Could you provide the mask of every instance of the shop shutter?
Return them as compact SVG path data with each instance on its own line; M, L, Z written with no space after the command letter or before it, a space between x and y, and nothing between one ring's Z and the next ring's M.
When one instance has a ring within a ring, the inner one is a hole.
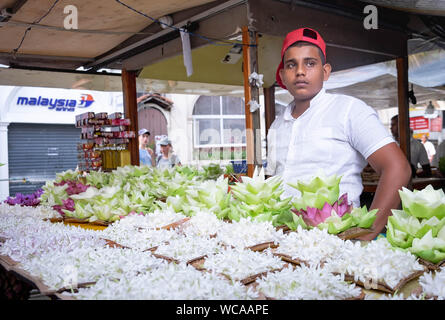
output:
M10 185L9 190L11 196L13 196L18 192L27 194L33 192L45 184L46 180L55 178L56 173L70 169L74 170L77 165L77 143L80 142L80 130L73 125L30 124L11 123L8 127L8 156ZM26 182L22 181L26 178Z

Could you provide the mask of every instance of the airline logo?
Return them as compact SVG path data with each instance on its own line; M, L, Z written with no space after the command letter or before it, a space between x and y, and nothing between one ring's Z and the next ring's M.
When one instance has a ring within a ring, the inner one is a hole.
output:
M19 96L17 100L17 105L46 107L50 110L61 111L74 112L76 108L87 108L91 106L95 100L93 98L91 94L82 94L79 101L78 100L61 98L62 99L54 98L49 98L40 96L38 97L25 97Z
M94 100L91 94L83 94L82 93L80 102L78 106L80 108L86 108L90 106L94 101Z

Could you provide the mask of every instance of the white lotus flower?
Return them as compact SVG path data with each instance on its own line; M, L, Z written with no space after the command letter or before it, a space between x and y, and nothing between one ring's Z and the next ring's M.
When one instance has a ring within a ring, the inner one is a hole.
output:
M431 185L429 185L422 190L416 190L412 191L404 187L403 186L401 192L399 189L399 194L402 201L402 205L405 212L419 218L431 218L433 215L441 219L445 217L445 195L442 189L435 190Z

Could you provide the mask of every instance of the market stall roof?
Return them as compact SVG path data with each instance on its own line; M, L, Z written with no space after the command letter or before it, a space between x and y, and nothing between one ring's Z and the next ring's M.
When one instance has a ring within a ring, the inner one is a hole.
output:
M212 2L212 0L190 0L186 1L168 0L136 0L114 1L98 1L78 0L74 1L61 0L1 0L0 9L5 9L0 20L0 63L13 66L56 68L61 69L75 69L91 61L118 46L133 36L149 36L153 33L145 30L153 21L135 13L125 6L135 7L157 19L171 13L185 10ZM65 21L73 11L63 11L74 6L77 10L78 29L65 29Z
M444 35L436 35L436 20L429 16L418 17L415 6L409 11L390 9L379 7L379 25L377 30L366 30L363 25L364 16L363 12L364 2L328 1L274 1L259 0L247 2L248 24L259 33L258 44L258 66L260 73L264 75L265 88L274 85L276 68L280 59L280 48L285 34L299 26L306 26L315 28L322 34L327 44L327 54L335 72L373 63L392 60L405 54L407 39L413 35L411 48L420 51L426 51L431 49L426 43L443 45ZM122 64L132 70L145 65L139 77L143 78L174 79L178 80L243 85L242 60L232 64L224 63L225 57L234 47L206 43L201 39L192 40L194 71L189 78L185 72L180 39L170 41L169 50L161 52L155 48L125 60ZM220 20L227 21L227 13L207 21L209 27L201 32L205 32L209 29L219 30L219 36L212 34L213 38L237 40L237 30L246 23L245 17L233 14L241 11L243 7L231 8L231 25L220 27ZM438 8L439 15L444 4L429 1L430 8ZM417 45L419 39L422 46ZM219 26L213 29L209 26Z
M368 3L395 9L411 12L418 14L441 16L445 16L445 2L440 0L367 0L363 1Z
M0 21L0 63L15 68L40 68L60 70L76 70L81 66L92 71L106 68L142 71L139 77L143 78L229 85L242 85L241 58L235 63L221 63L225 56L239 40L241 27L247 25L259 33L258 46L260 71L264 74L265 86L272 86L282 40L285 34L298 26L314 27L324 36L328 47L327 51L335 71L393 59L404 50L404 42L409 34L427 38L437 37L437 20L443 12L443 3L439 1L428 1L428 12L412 3L402 8L393 4L392 8L378 7L378 30L365 30L363 26L363 8L366 3L380 5L379 1L352 1L333 0L329 1L261 0L193 0L187 1L163 0L118 0L106 2L79 0L74 4L78 11L78 30L66 30L63 25L67 15L63 8L74 3L64 0L0 0L0 9L4 9ZM194 70L192 77L187 77L182 58L182 46L178 28L187 28L191 35ZM172 18L171 27L164 28L160 23L152 21L168 15ZM429 14L419 18L418 13Z

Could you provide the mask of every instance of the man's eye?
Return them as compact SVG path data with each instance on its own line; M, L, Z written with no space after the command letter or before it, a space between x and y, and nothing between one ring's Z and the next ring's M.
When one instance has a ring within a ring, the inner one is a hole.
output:
M315 62L311 61L309 62L307 62L307 66L311 67L315 66Z
M288 68L289 69L294 67L296 65L293 63L288 63L287 65L286 63L286 68Z

